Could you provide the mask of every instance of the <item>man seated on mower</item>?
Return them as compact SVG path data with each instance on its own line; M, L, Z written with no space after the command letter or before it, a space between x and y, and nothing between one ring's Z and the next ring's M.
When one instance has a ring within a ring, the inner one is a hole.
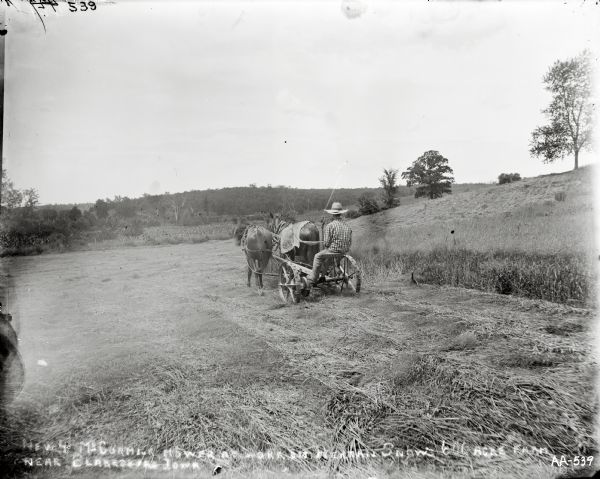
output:
M325 248L314 256L312 273L306 277L308 284L313 284L320 282L319 274L322 266L326 259L330 257L340 256L347 253L350 250L352 237L352 230L342 219L342 215L349 210L343 210L340 202L333 202L331 209L325 211L333 216L332 221L325 226L323 243Z

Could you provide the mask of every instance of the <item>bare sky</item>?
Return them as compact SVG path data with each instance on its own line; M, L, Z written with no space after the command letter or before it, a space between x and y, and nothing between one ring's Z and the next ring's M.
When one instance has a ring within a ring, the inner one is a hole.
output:
M246 185L251 183L311 187L344 187L377 186L382 167L405 169L426 150L436 149L448 158L457 182L493 181L503 171L529 176L572 169L572 159L549 166L528 156L530 132L545 120L540 111L550 101L541 79L554 60L570 58L587 47L596 54L600 39L600 8L592 2L401 2L356 2L142 2L100 3L96 12L45 14L46 33L26 2L7 9L4 146L5 166L18 188L37 187L42 203L92 202L99 198ZM591 154L582 156L583 165L593 160Z

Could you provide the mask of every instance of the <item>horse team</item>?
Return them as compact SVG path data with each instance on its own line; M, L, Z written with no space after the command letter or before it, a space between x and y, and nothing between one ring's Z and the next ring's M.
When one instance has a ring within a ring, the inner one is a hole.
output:
M255 273L255 282L259 290L259 294L263 294L263 284L262 277L273 254L273 251L279 249L279 237L285 228L293 227L294 223L289 223L282 219L280 215L270 213L265 219L266 226L253 224L249 225L239 222L234 231L234 238L237 245L243 247L248 265L248 271L247 286L251 286L252 273ZM320 238L319 228L313 222L308 222L301 227L299 234L300 245L286 254L291 261L298 261L312 267L314 257L320 248L318 243Z

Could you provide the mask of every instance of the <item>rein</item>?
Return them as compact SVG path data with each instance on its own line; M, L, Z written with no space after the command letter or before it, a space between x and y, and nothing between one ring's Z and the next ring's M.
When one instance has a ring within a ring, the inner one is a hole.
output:
M281 237L280 233L290 224L287 221L279 220L276 227L269 227L270 231L273 233L273 237L274 241L273 249L280 249Z

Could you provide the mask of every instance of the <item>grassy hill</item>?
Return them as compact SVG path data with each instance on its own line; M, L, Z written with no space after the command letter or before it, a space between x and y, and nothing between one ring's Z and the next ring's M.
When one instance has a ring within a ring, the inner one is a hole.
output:
M351 222L354 233L353 254L362 261L368 275L379 277L415 270L421 273L424 281L520 294L558 301L588 299L595 275L595 259L599 254L595 242L594 219L593 167L586 167L575 171L526 179L510 184L485 186L475 190L449 195L436 200L422 199L377 214L361 217Z
M584 252L594 250L594 218L593 171L590 166L578 170L560 174L529 178L510 184L482 186L472 191L451 194L435 200L422 198L401 206L372 215L360 217L351 222L355 240L372 243L380 247L385 244L405 250L421 250L449 244L485 251L491 248L554 252L565 250Z

